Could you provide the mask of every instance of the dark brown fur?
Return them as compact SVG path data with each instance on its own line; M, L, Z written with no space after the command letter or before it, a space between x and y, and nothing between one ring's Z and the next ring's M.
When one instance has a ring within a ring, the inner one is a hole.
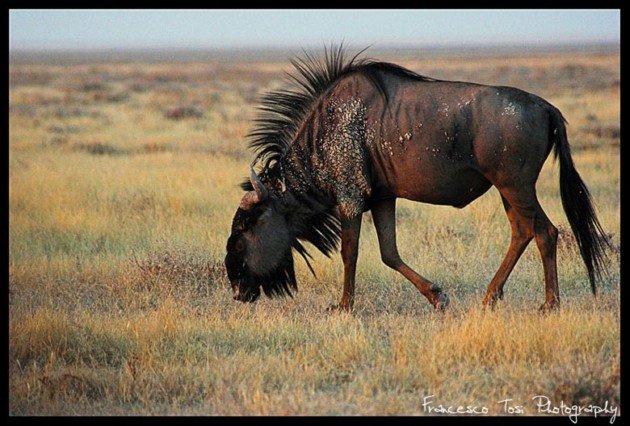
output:
M367 61L344 64L341 49L327 55L325 62L295 62L300 74L296 79L304 91L270 93L264 100L266 115L259 120L252 145L260 153L255 159L265 161L260 179L271 195L249 211L237 213L231 241L241 240L246 255L233 260L237 254L228 243L228 273L237 262L250 278L249 284L240 287L240 295L248 288L275 288L296 288L290 246L307 259L308 255L299 241L309 241L327 255L336 244L340 224L341 250L344 266L344 288L338 308L352 309L355 273L362 212L372 210L383 262L407 277L436 308L444 308L449 300L440 288L411 269L399 256L396 244L395 219L395 199L399 198L462 208L483 194L493 185L499 190L512 230L512 240L504 260L488 288L483 304L492 304L503 295L503 285L530 240L535 239L543 261L546 295L544 309L556 307L559 302L556 259L557 230L546 216L536 197L535 184L542 166L554 145L560 159L562 200L585 261L594 292L596 276L600 273L607 241L593 210L588 193L571 160L563 117L557 109L541 98L518 89L430 79L391 64ZM270 285L263 274L257 272L266 261L266 273L278 277L278 268L289 277ZM269 232L252 217L274 216L276 232ZM244 188L251 190L257 185L253 182ZM239 221L251 223L240 226Z

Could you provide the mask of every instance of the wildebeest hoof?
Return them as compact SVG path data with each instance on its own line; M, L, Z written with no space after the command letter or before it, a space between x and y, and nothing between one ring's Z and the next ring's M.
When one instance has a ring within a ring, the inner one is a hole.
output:
M432 283L429 289L431 291L427 297L434 306L436 310L443 311L448 307L450 301L446 293L444 293L439 285Z
M497 298L495 297L491 297L493 298L488 298L484 299L483 304L483 308L484 312L488 307L493 312L497 305Z
M483 307L484 311L488 306L492 311L497 305L497 301L503 299L504 294L502 289L499 289L490 295L486 295L486 296L483 301Z
M446 293L442 292L438 295L438 299L436 305L435 304L435 309L442 312L446 310L446 309L449 305L450 301L449 298Z
M543 314L551 312L559 309L559 302L546 302L541 305L539 309L539 312L543 313Z
M440 292L442 291L440 286L434 283L432 283L430 287L430 291L435 292Z
M351 308L347 305L341 304L333 304L326 308L326 312L330 313L337 312L350 312Z

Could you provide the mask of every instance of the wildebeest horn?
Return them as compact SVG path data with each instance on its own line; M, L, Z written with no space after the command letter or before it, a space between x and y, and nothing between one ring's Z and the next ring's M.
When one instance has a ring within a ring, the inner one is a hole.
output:
M258 197L258 202L262 202L266 200L268 196L268 191L250 164L250 181Z

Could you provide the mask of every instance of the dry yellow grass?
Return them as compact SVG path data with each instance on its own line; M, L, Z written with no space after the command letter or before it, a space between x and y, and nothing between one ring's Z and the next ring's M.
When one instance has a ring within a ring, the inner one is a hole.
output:
M298 260L300 290L294 300L261 300L251 307L232 301L222 262L231 219L242 193L238 187L250 159L243 140L254 116L255 94L279 85L280 71L287 63L206 63L189 64L144 64L10 65L9 250L9 409L11 415L134 414L423 414L423 397L434 395L435 404L488 406L490 414L504 414L499 401L510 397L530 415L536 414L531 398L542 393L557 403L619 404L619 252L612 253L609 276L601 286L599 299L594 300L559 199L557 164L547 161L537 186L542 206L561 232L558 256L562 310L543 317L535 311L543 299L542 267L534 243L527 249L507 284L505 299L493 313L480 310L481 297L507 249L510 228L494 188L464 210L399 201L398 226L401 255L421 273L445 287L454 303L446 315L437 315L409 282L381 264L370 214L365 214L358 268L357 300L354 314L327 315L324 308L337 300L341 290L342 262L315 254L316 279ZM401 62L415 70L436 76L515 85L545 97L562 110L570 124L569 135L577 167L591 190L603 225L619 248L619 55L574 55L560 54L517 59L481 58L465 62L452 58ZM201 109L202 117L177 120L164 119L165 110L188 105Z

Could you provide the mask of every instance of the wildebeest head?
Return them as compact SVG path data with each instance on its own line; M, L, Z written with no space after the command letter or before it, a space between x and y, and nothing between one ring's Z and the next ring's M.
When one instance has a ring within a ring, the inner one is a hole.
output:
M261 288L268 297L287 294L291 296L290 288L297 289L291 249L295 236L291 234L286 217L282 212L280 201L264 185L251 167L250 180L253 190L246 193L242 199L233 220L231 234L227 243L227 253L224 264L232 287L233 299L244 302L254 302L260 296Z

